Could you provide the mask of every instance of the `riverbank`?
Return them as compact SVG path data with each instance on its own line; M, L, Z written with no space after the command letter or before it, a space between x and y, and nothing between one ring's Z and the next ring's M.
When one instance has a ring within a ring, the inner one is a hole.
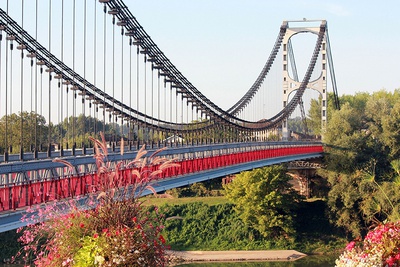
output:
M171 258L171 262L175 263L179 263L200 262L222 262L255 261L291 261L299 259L308 255L294 250L251 250L249 251L166 251Z

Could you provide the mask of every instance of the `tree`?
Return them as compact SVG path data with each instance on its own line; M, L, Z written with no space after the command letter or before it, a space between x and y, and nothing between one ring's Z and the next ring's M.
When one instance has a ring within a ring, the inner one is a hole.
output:
M389 114L382 119L382 136L381 136L383 144L385 145L389 153L390 159L394 160L400 158L400 102L397 102L391 110Z
M118 140L121 135L120 131L121 127L116 123L112 122L104 125L104 123L95 118L81 114L77 117L71 116L65 119L57 125L55 127L55 136L54 141L59 142L62 136L63 147L66 148L67 144L70 149L75 144L79 147L84 144L88 147L90 145L89 136L94 136L98 134L104 130L104 132L107 141L114 140Z
M398 192L396 183L399 179L395 178L399 173L393 160L400 157L400 106L399 102L400 94L398 90L391 93L382 90L372 94L364 93L358 93L353 96L345 96L341 98L342 107L340 111L333 111L332 116L328 121L327 131L324 140L326 144L325 155L326 171L319 174L327 178L331 187L328 197L328 202L333 220L337 226L342 227L355 238L366 232L367 227L378 222L398 217L400 196Z
M298 116L294 118L289 118L287 124L288 122L288 127L289 131L292 131L298 133L305 133L305 126L301 117Z
M365 117L363 113L356 110L347 103L341 106L341 110L334 111L330 120L327 126L327 130L324 137L324 141L327 147L325 160L328 169L334 171L340 170L342 172L347 173L351 173L370 160L372 154L374 154L374 140L367 130L365 123Z
M231 184L225 185L225 194L227 198L235 204L235 209L244 223L250 227L258 231L263 237L270 238L292 238L295 234L293 211L300 198L288 182L291 178L286 173L286 169L281 166L270 166L238 174Z
M314 99L311 99L310 106L310 108L307 115L308 116L307 123L308 126L312 133L316 135L321 135L321 96L318 100Z
M388 173L378 176L376 171L377 169L377 164L376 160L371 160L365 167L350 174L343 174L336 172L324 173L328 178L331 188L328 198L328 205L331 211L331 219L337 226L341 227L354 238L358 237L366 233L368 227L375 224L386 221L396 221L400 219L400 193L398 189L399 184L400 160L392 161L390 165L393 169Z
M14 113L6 116L4 116L0 119L0 134L3 138L0 139L0 150L2 154L12 146L12 153L18 153L20 149L21 145L21 132L22 134L22 141L23 151L30 151L32 145L47 144L48 136L48 126L46 126L46 121L44 117L34 112L24 112L17 114ZM21 130L21 120L22 122L22 133Z
M372 187L360 187L362 180L360 172L352 174L348 174L329 171L321 175L329 178L327 179L331 185L331 189L328 195L328 203L330 219L333 224L345 230L347 234L351 235L354 238L362 235L365 225L360 209L360 205L363 200L363 197L371 192Z

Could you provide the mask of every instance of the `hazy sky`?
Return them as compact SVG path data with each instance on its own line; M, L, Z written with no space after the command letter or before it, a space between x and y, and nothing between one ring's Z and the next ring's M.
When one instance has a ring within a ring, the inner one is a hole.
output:
M259 74L271 51L283 20L316 19L323 19L327 20L339 95L363 91L373 92L384 88L391 91L400 87L400 33L398 27L400 23L400 2L396 0L384 1L373 1L337 0L333 1L309 0L288 0L284 1L258 0L147 0L125 0L133 14L159 47L179 70L204 94L219 105L224 106L223 95L237 99L250 87Z
M371 92L383 89L391 91L400 87L400 33L398 27L400 23L400 1L396 0L383 1L327 0L198 0L124 0L125 4L157 45L185 77L202 93L222 108L227 109L240 99L256 80L268 58L278 35L280 26L284 20L301 20L305 18L309 20L327 20L337 84L339 94L353 94L357 92ZM48 42L47 9L48 0L39 0L41 25L38 40L45 46ZM34 9L34 0L25 1L25 27L30 34L35 36ZM59 36L61 6L62 0L51 0L53 10L52 23L53 38ZM21 1L14 0L10 1L0 0L0 7L4 8L9 2L11 16L18 21L21 13ZM296 51L296 58L304 52L308 60L303 62L307 65L316 41ZM276 100L281 107L281 92L278 87L274 95L267 95ZM95 4L101 14L101 7L97 0L87 0L91 7ZM52 46L52 52L57 55L56 49L61 48L56 38ZM65 39L65 50L71 47L71 34ZM71 57L66 57L63 62L72 67ZM65 0L65 6L71 8L73 0ZM83 6L83 0L76 0L78 6ZM71 30L71 24L66 23L66 30Z

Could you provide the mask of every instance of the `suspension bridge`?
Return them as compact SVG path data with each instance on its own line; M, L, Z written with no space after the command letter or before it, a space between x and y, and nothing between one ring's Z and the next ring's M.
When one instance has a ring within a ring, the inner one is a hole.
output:
M302 128L306 137L308 132L305 110L311 104L306 93L315 92L321 111L321 128L326 127L327 115L328 87L333 93L334 105L339 108L334 70L326 20L284 21L279 29L277 38L262 70L240 99L228 109L222 108L199 91L176 67L151 38L122 0L103 0L24 1L0 2L0 130L2 138L0 147L0 232L19 227L18 219L25 208L33 205L90 193L96 188L96 168L89 136L98 137L100 132L104 132L109 148L109 161L128 161L135 157L138 150L143 144L151 151L161 147L170 147L161 154L166 157L176 158L180 166L167 171L155 187L158 191L228 175L267 165L319 157L323 154L321 141L293 141L291 124L296 114L304 122ZM315 42L308 56L307 67L301 72L296 62L294 40L300 34L308 34ZM60 164L52 160L59 156L74 165L73 171ZM119 139L125 139L124 155L119 154Z

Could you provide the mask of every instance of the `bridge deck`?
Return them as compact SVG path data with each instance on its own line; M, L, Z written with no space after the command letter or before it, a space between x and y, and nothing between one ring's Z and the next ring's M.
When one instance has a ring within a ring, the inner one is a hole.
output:
M187 159L179 161L180 166L166 171L160 179L153 184L156 191L161 192L172 188L184 186L194 183L225 176L260 167L287 162L307 159L319 157L323 156L322 146L304 146L306 147L278 148L250 152L236 153L225 155L218 155L195 159ZM96 174L93 173L74 177L61 178L34 182L31 181L17 185L0 186L0 208L3 210L0 214L0 232L10 230L25 224L19 221L24 210L28 207L56 200L60 200L87 194L92 192L96 185ZM152 193L149 191L145 191L144 195Z

